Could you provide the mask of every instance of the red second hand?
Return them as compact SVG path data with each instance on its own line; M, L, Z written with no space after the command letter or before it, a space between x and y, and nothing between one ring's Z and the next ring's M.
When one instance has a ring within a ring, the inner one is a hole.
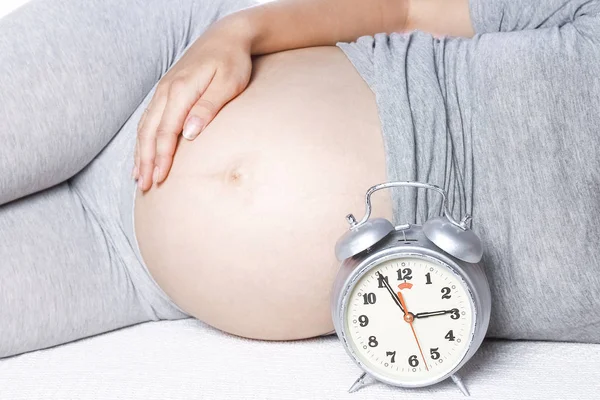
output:
M422 351L420 344L413 326L414 317L412 313L409 313L409 312L401 292L397 292L398 297L405 312L404 317L405 322L409 323L410 326L414 337L418 346L419 351L426 368L427 372L428 370L428 366L425 358Z

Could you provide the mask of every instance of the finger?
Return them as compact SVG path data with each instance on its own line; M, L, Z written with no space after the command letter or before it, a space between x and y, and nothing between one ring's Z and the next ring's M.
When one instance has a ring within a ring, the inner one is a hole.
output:
M136 136L136 141L134 155L134 162L133 179L137 180L139 178L140 172L140 168L139 145L139 141Z
M243 88L240 85L233 82L217 72L209 86L189 112L187 119L183 128L183 137L189 140L194 140L206 127L214 118L224 105L240 93Z
M138 178L139 172L139 161L138 152L139 154L138 145L138 141L136 137L136 141L134 149L134 164L132 172L132 179L136 180Z
M148 108L146 108L143 113L138 124L136 132L136 139L134 155L134 165L132 173L132 178L137 180L139 175L139 141L138 136L142 126L143 126L146 116L148 112Z
M153 172L153 183L157 184L163 181L167 176L171 166L177 143L178 137L182 130L185 118L192 107L211 80L213 73L206 69L206 72L200 72L200 75L193 79L189 78L180 78L173 81L170 86L168 99L160 122L156 131L156 147L155 168Z
M137 130L138 134L143 125L149 110L150 104L149 107L144 110L142 114L138 123Z
M151 187L156 147L156 138L155 140L156 129L160 122L167 100L166 90L158 87L151 102L138 135L138 168L139 172L138 181L138 186L140 190L145 191Z

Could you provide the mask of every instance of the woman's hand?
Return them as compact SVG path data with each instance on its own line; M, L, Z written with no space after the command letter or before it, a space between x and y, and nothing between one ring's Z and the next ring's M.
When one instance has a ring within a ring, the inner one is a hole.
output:
M154 182L161 183L169 173L179 134L183 131L183 137L193 140L225 104L244 90L248 84L252 68L251 55L267 54L285 50L305 47L334 45L339 41L352 41L361 36L384 32L400 32L410 29L438 28L435 32L460 34L466 15L468 20L468 0L327 0L285 0L256 5L230 15L220 20L208 29L190 48L177 64L163 77L149 106L140 121L133 174L141 190L148 190ZM448 22L439 29L437 19ZM432 12L434 17L428 17Z
M191 141L208 125L223 106L246 88L250 78L252 66L251 53L251 40L246 30L225 18L213 25L198 39L160 81L155 93L138 126L138 130L133 177L138 180L138 187L143 191L150 189L153 183L160 183L166 178L170 170L179 135Z

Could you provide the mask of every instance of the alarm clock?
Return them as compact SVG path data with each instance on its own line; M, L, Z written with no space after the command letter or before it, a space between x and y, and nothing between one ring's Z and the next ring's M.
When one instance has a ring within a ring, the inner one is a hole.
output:
M469 395L457 372L475 353L484 339L489 323L491 308L491 293L481 260L483 253L482 241L468 226L472 219L468 214L458 223L447 209L446 192L436 185L420 182L402 181L383 183L369 188L365 197L366 214L358 223L352 213L345 217L351 228L336 242L335 253L341 265L333 286L331 305L335 331L350 357L364 372L348 391L352 392L364 386L368 376L379 382L400 387L412 388L432 385L450 377L465 395ZM433 190L442 195L441 214L429 219L421 225L409 224L395 226L388 220L381 218L371 218L371 196L375 191L394 187L412 187Z

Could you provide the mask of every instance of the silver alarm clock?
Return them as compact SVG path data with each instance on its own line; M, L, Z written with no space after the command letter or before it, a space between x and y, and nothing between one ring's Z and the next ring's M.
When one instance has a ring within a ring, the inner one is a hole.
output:
M367 376L384 383L402 387L421 387L431 385L451 377L465 395L468 393L457 372L474 354L484 339L489 323L491 307L490 289L481 261L483 250L480 239L468 227L471 218L468 214L459 222L454 220L447 208L445 191L437 186L425 183L407 181L383 183L372 187L366 193L366 214L359 223L351 213L346 217L351 229L336 242L336 256L342 263L334 284L332 295L332 313L335 331L350 356L364 372L348 391L352 392L365 384ZM422 225L408 224L396 226L384 218L369 219L371 212L370 196L377 190L406 186L434 190L442 195L442 215L431 218Z

